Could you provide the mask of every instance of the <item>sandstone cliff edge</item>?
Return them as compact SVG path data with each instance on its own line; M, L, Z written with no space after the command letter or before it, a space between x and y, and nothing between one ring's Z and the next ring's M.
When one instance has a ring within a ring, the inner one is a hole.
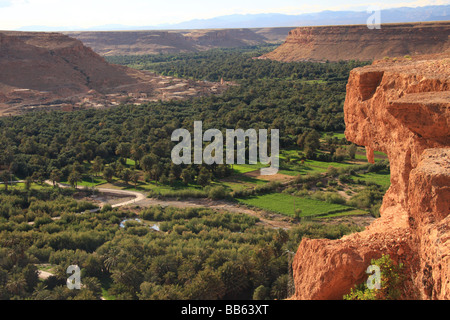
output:
M365 146L369 161L373 161L373 151L378 150L387 154L391 167L391 186L384 197L379 218L362 232L349 235L337 240L321 240L304 239L300 244L293 263L293 268L296 290L292 299L341 299L355 284L363 282L367 277L366 270L372 259L380 258L382 254L389 254L393 260L404 264L408 274L408 287L402 299L450 299L450 97L450 51L443 54L376 61L372 65L352 70L347 86L347 94L344 108L346 125L346 136L349 141Z
M450 21L443 22L404 23L392 24L382 24L380 29L370 29L365 25L330 26L308 27L301 27L291 30L285 42L275 50L262 56L261 59L268 59L287 62L296 61L324 61L355 60L366 61L388 57L411 55L436 54L442 52L450 48Z

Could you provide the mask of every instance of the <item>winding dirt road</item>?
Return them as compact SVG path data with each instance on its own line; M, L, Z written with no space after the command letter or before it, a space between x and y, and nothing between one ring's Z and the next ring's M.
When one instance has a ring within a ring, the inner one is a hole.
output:
M110 205L114 208L130 206L146 207L157 206L165 207L190 208L194 207L198 208L203 207L215 210L232 212L242 214L246 214L257 217L260 221L259 224L265 225L274 228L280 228L289 229L294 225L288 217L278 214L268 213L261 210L253 210L231 202L221 200L199 199L189 199L179 200L147 198L146 194L142 192L109 188L95 188L96 191L102 194L123 196L132 199ZM90 212L98 212L106 202L102 202L101 206L95 209L91 209ZM69 188L70 186L66 184L58 183L57 185L62 188ZM45 184L53 185L52 181L46 179ZM84 190L85 186L77 186L77 189ZM56 220L61 217L55 217L52 219ZM29 222L29 224L33 224L33 222Z
M297 224L290 218L280 214L270 213L263 210L255 209L251 209L241 205L223 200L213 200L204 198L196 199L185 199L181 200L163 199L148 198L146 194L142 192L109 188L95 188L95 190L103 194L127 197L126 201L116 203L112 205L113 208L130 206L137 207L149 207L153 206L185 208L190 208L194 207L198 208L203 207L219 211L226 211L241 214L247 214L256 217L260 220L259 224L278 229L278 228L289 229ZM359 224L364 225L370 223L373 218L360 216ZM92 212L98 212L106 202L102 202L100 208L89 210ZM64 188L71 187L67 185L58 183L58 186ZM51 181L47 180L46 183L53 185ZM79 186L77 188L81 190L86 188Z
M247 214L259 218L260 222L258 223L274 228L282 228L286 229L290 228L294 225L291 220L291 219L285 216L278 214L269 213L262 210L254 210L228 201L220 200L212 200L204 198L196 199L186 199L178 201L176 200L147 198L138 202L135 204L144 207L157 206L166 207L170 206L180 208L198 208L202 207L219 211L226 211L241 214Z

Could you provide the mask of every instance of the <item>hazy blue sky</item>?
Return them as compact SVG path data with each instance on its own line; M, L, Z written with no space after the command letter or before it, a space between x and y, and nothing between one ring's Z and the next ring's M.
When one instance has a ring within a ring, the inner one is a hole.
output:
M195 19L203 19L230 14L263 13L274 13L297 14L315 12L326 10L357 10L362 11L373 5L378 5L383 8L406 6L413 7L440 4L450 4L450 0L381 0L377 1L353 0L339 0L335 1L323 0L226 0L220 1L212 0L78 0L0 0L0 29L6 30L18 28L24 26L39 25L65 27L80 27L84 28L109 24L119 24L135 26L146 26L167 23L175 23Z

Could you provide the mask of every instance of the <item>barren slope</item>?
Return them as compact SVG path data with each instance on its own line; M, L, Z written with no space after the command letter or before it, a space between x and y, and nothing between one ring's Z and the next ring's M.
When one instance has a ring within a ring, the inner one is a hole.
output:
M269 59L288 62L293 61L321 61L358 60L363 61L409 55L430 54L442 52L450 47L450 21L445 22L408 23L400 24L382 24L380 29L370 29L365 25L306 27L301 27L290 31L286 41L280 47L260 58Z
M148 72L135 70L121 66L109 64L102 57L86 46L80 41L60 33L26 32L17 32L5 31L0 33L0 115L12 115L36 108L73 110L73 108L104 107L120 104L121 102L134 103L144 103L149 101L177 99L199 95L219 92L227 85L191 81L171 78L158 75Z
M59 96L65 96L89 91L91 89L101 91L107 88L124 84L129 84L137 82L126 73L124 68L107 63L104 59L85 46L80 41L58 33L42 33L4 32L0 35L1 46L0 51L0 84L19 88L46 91L50 91Z
M81 41L99 54L107 56L118 55L134 55L187 52L196 52L215 48L238 47L268 43L279 43L285 40L288 33L292 28L284 28L228 29L179 30L161 31L152 30L148 31L113 31L97 32L93 31L81 32L64 32L64 33Z

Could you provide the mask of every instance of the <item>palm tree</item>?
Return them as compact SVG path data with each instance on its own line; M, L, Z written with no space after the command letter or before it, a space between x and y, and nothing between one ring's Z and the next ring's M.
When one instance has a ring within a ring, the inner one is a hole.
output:
M53 169L50 175L50 180L52 181L53 185L53 186L57 186L55 185L60 182L62 175L61 171L57 169L54 170Z
M41 282L37 284L33 293L31 297L35 300L51 300L52 298L52 293L48 290L46 285L42 282Z
M30 190L31 186L33 182L33 181L32 177L29 176L25 178L25 188L27 191Z
M132 177L132 171L130 169L126 168L125 171L124 169L121 175L122 180L124 181L127 186Z
M109 167L105 167L103 171L103 176L109 183L112 182L113 177L115 173L115 171L112 166L107 166Z
M52 289L51 294L52 299L57 300L67 300L67 298L73 294L75 290L71 290L65 285L59 285Z
M12 295L19 296L23 296L25 293L26 285L27 287L26 281L23 276L23 275L16 273L14 273L8 280L6 284L6 290L12 294Z
M134 183L135 184L135 188L137 188L137 185L139 182L140 175L139 172L135 171L133 171L131 175L131 179Z
M92 170L96 177L100 171L101 173L103 166L103 161L101 157L97 156L93 161Z
M93 277L84 277L83 280L82 284L82 288L84 288L90 291L94 294L95 297L100 297L102 292L102 290L100 282L97 278Z
M69 184L74 188L78 188L77 187L78 182L82 180L81 177L81 175L76 171L71 171L73 172L69 175L68 180Z
M133 145L131 149L131 155L133 160L135 160L136 165L136 169L140 167L140 161L139 161L144 155L144 151L141 145Z
M120 254L120 250L116 248L112 248L108 253L103 256L105 258L103 263L106 269L106 271L110 272L118 263L120 259L119 254Z
M8 188L9 181L10 179L10 175L7 171L3 171L1 175L1 179L4 184L5 190L9 189Z

